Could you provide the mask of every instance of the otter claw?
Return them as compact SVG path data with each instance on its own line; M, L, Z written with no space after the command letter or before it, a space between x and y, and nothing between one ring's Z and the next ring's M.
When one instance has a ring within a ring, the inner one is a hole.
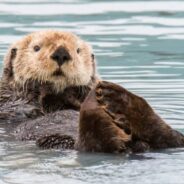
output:
M109 86L110 82L102 81L101 81L97 84L97 88L109 88L110 86L110 84Z
M104 104L103 96L96 96L96 98L97 102L101 105Z
M102 96L102 89L100 88L96 88L96 96Z

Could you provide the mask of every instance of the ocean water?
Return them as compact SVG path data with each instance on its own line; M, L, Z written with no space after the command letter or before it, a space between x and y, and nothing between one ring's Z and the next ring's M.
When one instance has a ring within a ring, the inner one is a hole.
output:
M72 31L86 40L93 46L98 63L98 71L103 79L115 82L123 86L139 95L144 97L161 116L174 128L184 132L184 1L151 1L117 0L113 1L103 0L0 0L0 71L2 71L2 63L3 57L9 45L24 35L33 31L47 29L52 29ZM4 130L0 127L0 184L31 184L35 183L62 184L100 183L111 184L117 183L142 184L184 184L184 149L173 149L163 150L141 154L126 155L118 154L99 154L81 153L74 151L48 150L46 151L40 150L35 146L33 142L7 142Z

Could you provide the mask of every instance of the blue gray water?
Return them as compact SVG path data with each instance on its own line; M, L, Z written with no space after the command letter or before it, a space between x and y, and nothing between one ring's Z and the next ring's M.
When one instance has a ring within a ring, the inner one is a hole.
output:
M103 79L112 81L120 84L132 91L146 98L153 107L172 127L184 132L184 1L136 1L130 0L125 1L117 0L114 1L100 0L0 0L0 61L2 61L9 44L18 39L22 36L33 31L44 29L54 29L71 31L77 34L92 44L98 63L98 70ZM10 142L6 141L0 142L0 184L29 184L38 183L58 184L103 183L107 184L118 183L140 184L144 183L149 184L184 184L184 149L172 149L142 154L130 155L90 154L79 153L75 151L55 151L57 150L44 151L37 149L33 142ZM6 137L2 128L0 132L1 137ZM0 67L2 70L2 62L0 62Z

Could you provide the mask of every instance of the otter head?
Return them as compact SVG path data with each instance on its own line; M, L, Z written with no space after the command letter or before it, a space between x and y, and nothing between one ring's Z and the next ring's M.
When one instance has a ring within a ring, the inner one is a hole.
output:
M23 38L14 44L12 46L9 50L4 62L4 70L3 77L7 79L12 81L20 86L24 86L27 81L37 81L41 83L47 82L51 83L56 92L63 91L66 87L73 86L77 86L88 85L95 76L96 75L94 59L94 56L92 52L92 48L85 42L75 35L71 33L67 32L55 31L40 31L28 35Z

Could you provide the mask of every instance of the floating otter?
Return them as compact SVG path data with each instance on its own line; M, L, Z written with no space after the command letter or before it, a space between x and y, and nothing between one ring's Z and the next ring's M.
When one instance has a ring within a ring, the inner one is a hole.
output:
M14 44L13 44L5 58L3 74L0 84L0 120L8 132L12 133L12 126L14 130L13 136L20 140L36 140L39 147L46 148L53 148L76 149L83 151L114 152L124 152L128 151L141 152L151 149L155 149L175 147L184 147L184 136L169 126L158 116L144 99L133 94L118 85L106 82L98 82L95 66L94 56L89 45L74 35L70 33L55 31L43 31L30 34ZM79 117L79 108L80 110L80 120ZM79 126L77 124L79 118Z
M30 34L13 44L10 48L4 60L4 66L2 78L0 84L0 121L9 132L12 133L12 127L16 127L14 133L15 137L21 140L34 140L47 133L51 128L51 124L54 128L61 126L67 135L67 130L64 126L64 122L60 124L52 119L59 116L63 121L71 122L71 127L77 131L75 123L77 124L78 120L78 113L81 103L98 79L95 66L95 60L92 49L89 44L85 42L75 35L69 32L53 31L41 31ZM40 119L39 125L40 129L37 128L37 124ZM39 117L41 118L36 121L34 120ZM49 125L47 127L45 122ZM50 112L53 115L49 115Z

